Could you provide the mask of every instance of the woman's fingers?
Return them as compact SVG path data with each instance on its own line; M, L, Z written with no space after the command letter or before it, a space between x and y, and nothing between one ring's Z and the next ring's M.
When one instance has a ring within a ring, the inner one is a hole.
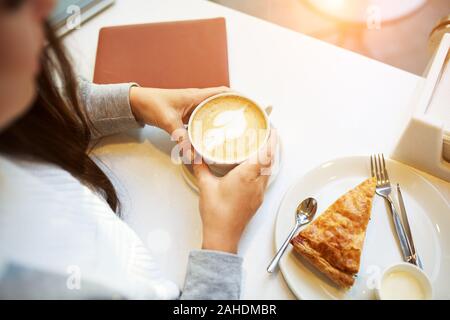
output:
M189 89L185 89L188 93L188 100L185 105L185 107L182 118L183 122L187 123L193 111L198 105L200 103L211 96L229 91L230 88L223 86L218 87L214 87L198 89L194 88Z
M211 96L229 91L231 89L225 86L221 86L219 87L212 87L208 88L198 89L198 91L196 94L197 101L200 102Z
M278 143L278 137L275 130L271 128L269 135L268 141L259 151L244 162L233 169L229 173L243 177L248 181L256 181L262 185L264 190L267 185L270 177ZM208 166L199 155L194 152L196 157L193 166L194 173L198 180L200 187L212 181L220 181L221 179L216 177L210 170Z
M261 177L262 179L267 181L271 174L271 167L274 161L275 152L277 147L278 140L276 132L274 129L271 129L269 135L268 142L256 153L235 169L244 171L252 177L257 178Z
M206 163L201 159L198 162L198 156L194 161L192 165L195 177L196 177L200 188L201 188L208 184L216 179L214 175L210 170Z
M183 126L173 131L171 135L171 140L176 142L177 144L172 150L171 154L172 160L176 163L181 160L182 163L187 164L192 164L196 158L197 155L190 142L187 130Z
M272 167L275 160L277 147L278 147L278 136L276 130L271 129L270 135L267 144L261 149L259 153L260 165L260 176L259 178L264 185L264 189L267 185L269 180L272 173Z
M179 123L176 129L172 131L171 135L172 141L176 141L178 143L189 141L189 137L188 132L184 126L182 124L180 127Z

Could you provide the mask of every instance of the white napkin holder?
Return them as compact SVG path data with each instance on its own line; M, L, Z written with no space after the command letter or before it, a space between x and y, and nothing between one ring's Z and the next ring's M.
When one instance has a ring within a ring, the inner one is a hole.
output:
M449 64L450 50L450 34L448 33L443 36L439 46L429 66L426 78L420 83L417 95L413 97L414 108L414 112L392 155L393 158L420 170L450 182L450 83L450 68Z

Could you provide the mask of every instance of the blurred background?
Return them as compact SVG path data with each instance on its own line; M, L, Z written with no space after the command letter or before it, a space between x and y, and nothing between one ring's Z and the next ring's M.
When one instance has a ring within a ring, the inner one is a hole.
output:
M260 18L361 54L415 74L422 75L430 58L430 51L428 47L428 42L430 34L439 21L450 14L450 0L209 0L214 2Z

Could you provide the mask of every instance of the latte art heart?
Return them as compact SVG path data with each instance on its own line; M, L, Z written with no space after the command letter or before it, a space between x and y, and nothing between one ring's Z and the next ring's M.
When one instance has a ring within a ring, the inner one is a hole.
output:
M266 120L261 110L251 101L245 98L238 96L221 96L210 101L201 107L195 114L192 124L192 139L197 148L199 148L202 154L207 156L211 159L230 161L237 160L247 157L253 152L257 150L266 137L267 133L267 129Z
M225 140L230 140L238 138L244 135L247 127L247 121L244 114L244 108L237 110L233 110L227 111L217 114L213 120L214 127L210 129L205 132L204 142L204 146L207 151L210 151L217 146L223 144Z

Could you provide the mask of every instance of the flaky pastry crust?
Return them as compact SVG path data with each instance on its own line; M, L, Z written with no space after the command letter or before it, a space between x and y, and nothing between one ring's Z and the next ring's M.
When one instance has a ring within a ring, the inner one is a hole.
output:
M354 276L358 273L360 265L360 259L365 237L365 235L371 212L373 198L375 193L376 182L376 178L369 178L353 189L343 195L339 198L316 219L308 226L299 233L291 242L297 252L307 259L308 261L340 287L344 288L348 288L352 286L354 282Z

